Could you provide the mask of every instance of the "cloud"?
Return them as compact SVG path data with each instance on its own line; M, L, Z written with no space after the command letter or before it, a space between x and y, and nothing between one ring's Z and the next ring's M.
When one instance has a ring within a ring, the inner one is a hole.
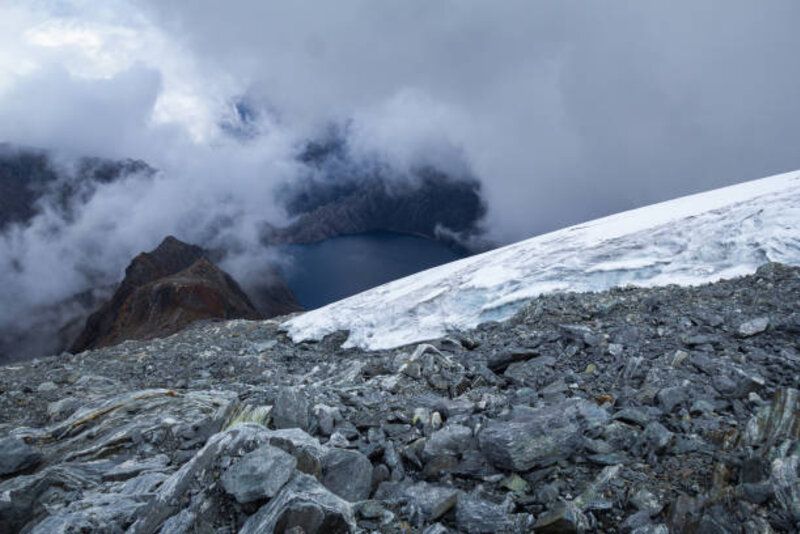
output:
M216 144L221 116L231 111L231 99L242 96L269 111L270 131L302 138L333 122L353 121L352 131L361 136L352 144L382 154L398 165L420 156L468 164L483 181L490 201L490 230L502 240L516 239L609 212L799 166L796 151L800 66L793 57L793 23L800 9L792 0L779 0L757 8L747 1L605 3L568 1L545 5L513 0L501 4L477 1L377 3L361 0L334 3L304 0L283 4L237 0L220 9L217 2L110 1L102 11L82 1L65 2L58 13L36 10L32 27L22 32L37 55L56 54L74 76L110 75L138 64L158 72L161 85L148 119L154 123L178 125L199 142Z
M382 3L354 0L333 3L304 1L281 4L240 1L221 11L214 2L200 1L187 10L179 1L142 2L149 14L189 49L226 69L280 109L287 122L307 125L337 117L367 117L370 140L386 139L384 150L403 160L414 146L457 146L484 182L489 199L493 234L507 241L626 208L800 166L796 151L800 65L793 56L794 22L800 14L800 4L787 0L756 6L744 0L615 3L570 1L554 3L461 1ZM403 102L407 114L396 113Z
M0 140L58 150L65 159L83 154L142 158L161 171L155 179L102 186L76 221L62 228L57 241L40 229L61 224L47 212L0 247L0 259L17 258L28 270L4 283L49 298L80 287L82 279L69 250L87 250L113 279L133 252L153 247L167 232L212 245L236 241L242 251L257 243L259 222L280 222L285 215L272 197L274 187L303 174L295 158L299 146L334 124L347 127L350 148L363 159L378 158L401 171L426 163L478 177L487 199L489 237L507 242L635 206L800 167L800 68L794 44L800 5L794 0L755 4L747 0L606 2L568 0L561 2L451 0L387 2L365 0L268 2L238 0L231 2L156 0L65 1L59 3L10 1L0 6ZM37 262L54 262L60 284L35 289ZM230 263L245 271L246 256Z
M0 138L24 145L52 147L65 152L103 156L126 157L145 150L145 124L162 88L159 72L138 65L109 79L90 80L74 77L58 65L46 70L39 70L21 80L5 93L0 101Z
M423 93L407 90L399 92L379 105L359 110L354 114L349 134L349 146L355 158L384 160L401 174L411 172L416 168L431 166L455 176L469 174L467 157L462 148L451 140L451 132L458 129L464 119L457 110L450 108L446 103L432 100Z

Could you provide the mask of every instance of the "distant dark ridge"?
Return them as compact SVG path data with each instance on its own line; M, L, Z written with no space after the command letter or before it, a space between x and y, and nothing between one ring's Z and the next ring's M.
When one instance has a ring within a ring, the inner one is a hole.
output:
M332 237L382 231L419 236L444 242L462 248L461 252L473 252L487 248L487 244L479 244L483 230L481 225L487 211L486 204L482 196L481 183L467 172L454 175L431 166L421 166L402 176L380 161L360 161L351 156L344 136L335 133L325 140L308 142L298 156L298 161L305 165L308 171L305 176L279 188L275 196L294 220L283 228L265 225L261 237L266 244L305 244L318 242Z
M17 147L7 144L0 144L0 231L12 223L25 223L35 216L39 209L38 202L46 199L68 219L74 217L74 209L88 201L95 192L98 185L109 183L134 175L148 177L154 174L155 170L143 161L131 159L115 160L93 157L82 157L74 164L74 168L67 172L63 169L57 168L50 153L40 149Z

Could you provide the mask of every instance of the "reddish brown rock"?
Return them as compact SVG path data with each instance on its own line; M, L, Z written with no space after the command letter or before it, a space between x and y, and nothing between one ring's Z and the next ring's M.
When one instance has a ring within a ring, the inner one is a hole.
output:
M169 236L152 252L139 254L126 269L126 276L110 300L88 318L85 327L69 351L76 352L111 345L130 339L148 339L167 336L180 330L195 321L205 319L265 319L234 279L211 262L200 247L187 244ZM275 293L278 297L269 310L269 316L292 312L298 309L291 293L280 281L276 281Z

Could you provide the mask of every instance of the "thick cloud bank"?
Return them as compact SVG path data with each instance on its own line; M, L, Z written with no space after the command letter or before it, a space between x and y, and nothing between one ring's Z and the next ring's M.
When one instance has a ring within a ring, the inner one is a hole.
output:
M787 0L755 4L746 0L608 2L567 0L562 2L503 1L383 2L348 0L341 2L240 2L222 11L211 1L199 1L187 10L182 1L148 1L149 13L186 47L240 79L248 79L250 92L269 101L288 122L312 122L328 116L358 117L364 143L404 161L413 160L419 152L449 144L463 151L475 174L483 180L490 202L490 227L497 237L512 240L616 211L798 167L800 65L794 51L800 4Z
M479 185L481 225L491 240L506 242L639 205L800 167L800 70L795 43L800 4L792 0L756 4L743 0L608 3L599 1L528 2L444 1L373 2L366 0L275 2L139 0L36 2L13 0L0 4L0 142L49 150L61 176L73 176L81 156L140 160L156 171L97 185L70 217L54 202L40 202L33 217L6 227L0 237L0 316L20 316L19 310L68 298L95 283L114 283L133 254L153 247L167 234L229 252L222 267L246 283L268 275L260 266L277 258L263 243L265 225L282 227L291 221L285 201L274 192L308 188L309 164L298 157L311 139L324 139L332 127L346 133L350 165L380 164L384 184L406 184L423 168Z

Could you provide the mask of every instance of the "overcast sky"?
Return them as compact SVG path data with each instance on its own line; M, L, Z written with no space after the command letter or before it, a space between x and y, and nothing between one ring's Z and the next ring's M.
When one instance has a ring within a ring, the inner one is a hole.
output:
M333 122L352 124L352 144L363 153L378 154L400 168L422 162L469 167L483 183L489 206L487 225L492 238L507 242L624 209L800 167L800 63L797 52L800 1L786 0L557 1L390 0L284 1L63 0L59 1L0 1L0 141L57 149L64 153L143 158L162 170L164 179L150 185L103 192L79 222L60 236L65 248L94 239L117 244L104 252L117 270L130 258L124 251L151 248L169 226L191 238L198 218L237 217L236 238L253 241L259 216L281 217L268 198L273 184L293 177L292 155L298 143ZM234 121L233 102L244 97L258 113L257 137L244 143L225 135L219 124ZM52 243L19 246L12 253L41 261L41 254L63 255Z
M226 2L196 0L11 2L0 7L0 136L7 140L110 155L161 158L150 142L154 137L176 135L164 126L182 128L194 143L213 143L219 118L229 111L231 99L246 95L271 112L281 135L296 135L331 120L354 119L368 141L397 159L417 158L440 145L458 148L485 184L491 207L490 226L499 238L514 239L617 210L800 166L800 61L797 57L796 27L800 21L800 3L793 0L761 2L747 0L498 2L461 0Z

